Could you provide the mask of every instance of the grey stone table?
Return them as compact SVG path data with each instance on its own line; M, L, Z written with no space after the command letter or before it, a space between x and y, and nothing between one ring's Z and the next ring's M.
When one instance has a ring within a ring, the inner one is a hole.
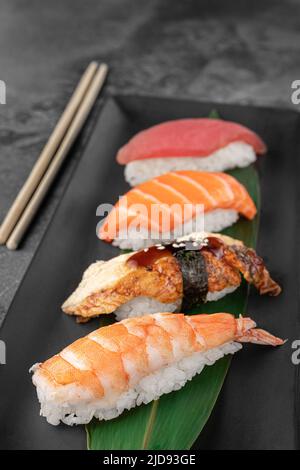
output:
M55 0L0 0L0 79L5 81L7 88L7 105L0 105L0 219L2 219L30 170L48 136L64 107L85 66L93 59L107 62L112 69L105 92L127 92L174 96L188 96L200 99L287 107L291 105L291 82L300 78L300 33L299 28L300 2L296 0L242 0L229 2L209 0ZM4 247L0 247L0 318L1 322L58 203L75 161L79 158L81 145L88 136L96 110L47 199L19 250L11 253Z

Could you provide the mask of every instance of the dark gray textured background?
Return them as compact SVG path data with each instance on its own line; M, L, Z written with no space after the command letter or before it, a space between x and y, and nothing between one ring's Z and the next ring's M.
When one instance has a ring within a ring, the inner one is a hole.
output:
M83 70L90 60L106 61L112 69L105 92L138 93L171 96L184 96L207 100L288 107L292 106L290 98L292 81L300 78L300 0L223 1L209 0L46 0L0 0L0 79L5 81L7 86L7 105L0 105L0 220L4 216L31 168L67 101ZM58 203L75 161L80 157L80 151L90 132L97 112L94 112L79 143L71 154L68 162L19 250L13 253L0 246L0 323L4 317L15 292Z

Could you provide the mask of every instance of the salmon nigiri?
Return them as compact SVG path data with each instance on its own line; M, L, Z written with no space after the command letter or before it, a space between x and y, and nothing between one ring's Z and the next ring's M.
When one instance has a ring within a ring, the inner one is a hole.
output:
M121 198L106 218L100 229L99 238L124 248L140 249L162 241L172 240L192 232L201 231L217 232L231 225L237 221L239 214L251 220L256 214L256 208L253 201L244 186L233 177L224 173L209 173L193 171L177 171L162 175L144 183L132 189Z
M34 383L41 406L41 415L45 417L50 424L57 425L60 421L69 425L87 423L94 417L100 420L109 420L134 407L157 399L162 395L181 388L207 365L212 365L226 354L233 354L242 348L240 343L245 342L275 346L283 345L283 341L263 330L257 329L254 321L249 318L237 318L227 313L186 316L182 314L158 313L144 317L128 319L110 326L103 327L76 341L45 362L32 367Z
M140 132L130 139L119 151L117 155L118 164L126 165L125 174L126 180L133 186L149 179L170 171L182 170L215 171L222 171L237 167L245 167L252 163L256 160L256 154L264 154L267 150L265 144L258 135L243 125L221 119L201 118L175 120L162 123Z
M281 288L271 277L263 261L254 250L245 246L241 241L216 233L198 233L178 239L171 245L154 246L147 249L120 255L107 261L99 261L92 264L84 273L80 284L64 303L62 308L65 313L76 316L77 321L85 322L97 316L114 312L118 320L130 317L165 311L171 312L190 307L194 307L204 302L217 300L237 289L241 283L242 276L248 283L253 284L260 293L275 296L280 294Z

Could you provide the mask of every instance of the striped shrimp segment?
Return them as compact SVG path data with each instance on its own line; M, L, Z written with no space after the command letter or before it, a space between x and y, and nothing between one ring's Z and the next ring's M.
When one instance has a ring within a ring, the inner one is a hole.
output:
M78 401L106 398L111 405L116 398L134 387L145 377L184 358L190 357L195 353L201 352L205 353L215 348L221 347L234 341L241 342L248 342L276 346L283 344L282 340L263 330L255 329L256 325L254 321L249 318L235 318L232 314L222 313L217 314L185 316L181 314L160 313L126 320L97 330L67 347L58 355L35 367L33 378L34 385L50 387L52 391L52 396L58 396L60 400L71 399L67 392L72 387L72 400Z
M106 393L119 394L125 391L128 387L128 376L125 370L122 358L119 352L114 352L105 347L97 344L88 337L86 337L76 341L61 352L61 356L75 367L79 368L81 370L87 370L95 374ZM83 350L85 354L81 354ZM114 364L113 368L110 364Z
M149 315L141 318L137 320L136 318L124 320L124 325L127 329L129 334L137 335L139 337L145 342L148 360L148 368L150 373L165 365L173 361L173 355L172 344L169 336L166 331L157 324L154 317Z
M37 371L40 378L51 386L54 391L54 393L60 389L64 389L75 384L79 385L81 389L88 391L88 395L92 398L102 398L104 395L104 389L98 377L94 373L89 370L85 370L79 369L71 364L58 354L54 356L38 366Z
M121 323L113 325L113 335L111 332L112 327L101 328L89 334L88 337L93 341L119 354L121 354L125 373L127 374L127 378L130 383L134 383L146 374L148 370L148 357L145 342L138 336L130 333L124 324Z
M118 237L119 233L128 228L131 223L135 222L135 228L140 226L147 229L154 229L161 233L165 232L163 223L160 218L156 221L153 215L153 205L160 207L161 211L169 218L170 222L168 227L172 229L178 225L186 222L194 217L197 211L197 206L202 205L205 213L218 209L234 210L249 219L253 219L256 213L256 207L244 186L231 176L223 173L212 173L192 171L178 171L161 175L136 187L123 196L110 213L101 228L99 238L110 241ZM146 210L141 213L136 209L136 205L143 205ZM191 210L185 211L189 204Z
M197 338L195 330L190 322L189 324L188 318L181 314L176 315L154 314L154 317L157 324L166 331L169 336L172 346L174 359L178 360L193 353L204 349L200 339L200 345L199 342L199 338Z

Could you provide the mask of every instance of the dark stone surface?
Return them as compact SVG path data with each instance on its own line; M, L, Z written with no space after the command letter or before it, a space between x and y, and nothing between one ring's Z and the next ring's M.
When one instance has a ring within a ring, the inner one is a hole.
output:
M111 68L106 92L141 93L160 95L194 97L198 99L290 107L291 81L300 78L300 33L299 28L300 2L296 0L263 0L259 1L173 0L43 0L4 0L1 4L0 27L0 79L5 81L7 86L7 104L0 107L0 219L4 216L31 168L81 74L90 60L106 61ZM8 252L5 247L0 247L0 322L4 317L7 309L58 203L75 162L80 156L80 150L92 128L93 117L75 148L22 245L17 252Z

